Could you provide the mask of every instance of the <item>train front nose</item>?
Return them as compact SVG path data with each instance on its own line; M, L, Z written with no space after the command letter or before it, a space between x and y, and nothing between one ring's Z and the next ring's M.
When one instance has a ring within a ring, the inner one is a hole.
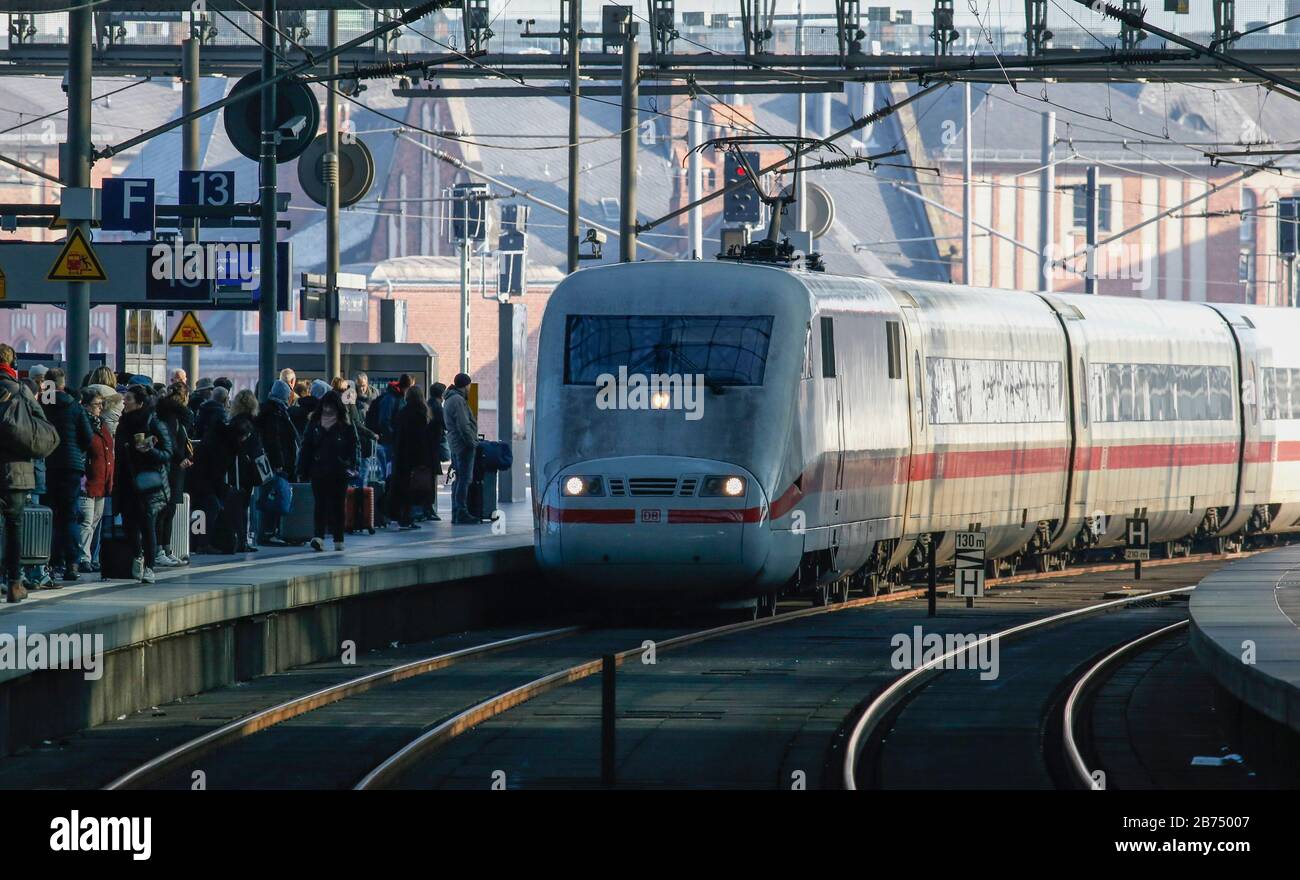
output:
M686 592L700 599L745 593L763 567L768 551L768 498L752 473L721 461L670 456L639 456L596 460L564 468L547 486L539 509L537 550L540 566L560 582L615 596L622 594L681 595Z

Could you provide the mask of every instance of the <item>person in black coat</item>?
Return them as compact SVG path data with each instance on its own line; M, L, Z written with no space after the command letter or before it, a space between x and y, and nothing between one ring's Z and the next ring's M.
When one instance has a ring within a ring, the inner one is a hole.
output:
M406 392L404 404L394 418L393 471L390 483L395 496L394 511L403 531L420 527L413 521L413 508L430 503L432 490L441 471L438 453L437 439L434 435L431 412L425 401L423 391L419 385L411 385Z
M205 440L214 425L226 423L230 419L229 408L229 392L221 386L214 386L209 399L200 406L195 420L193 436Z
M442 474L442 462L450 460L450 454L447 443L445 417L443 410L443 395L446 389L446 384L439 382L434 382L430 387L429 407L431 415L430 424L438 462L438 473ZM437 513L436 491L429 505L429 514L431 519L440 520L441 518Z
M262 445L274 476L290 483L294 482L300 441L299 432L291 420L288 403L292 392L288 384L281 380L275 380L268 399L260 408L256 420ZM258 529L260 542L265 543L283 543L274 538L279 528L280 513L277 508L267 509L263 505ZM263 485L263 493L267 492L271 484Z
M304 380L299 380L294 387L296 398L293 404L289 408L289 415L300 436L304 435L310 418L319 401L311 392L309 384Z
M261 482L256 463L263 451L256 419L259 409L255 395L250 390L242 390L235 396L229 422L215 424L204 437L203 446L210 451L206 466L216 494L221 506L219 539L215 543L220 552L255 552L258 548L250 543L248 537L248 515L253 489Z
M343 551L347 489L358 470L359 442L356 428L339 394L332 390L323 396L308 421L299 456L298 470L300 477L311 482L314 499L314 536L310 545L317 551L322 551L324 536L327 530L333 534L335 551Z
M166 395L158 399L155 409L155 414L171 436L173 450L168 469L169 483L169 498L157 520L157 536L159 551L153 566L177 566L183 562L173 554L171 537L177 506L183 498L187 474L193 463L194 450L191 440L194 417L188 406L188 388L182 383L178 382L170 386Z
M168 501L169 487L167 468L173 454L170 435L150 406L148 392L140 385L131 385L124 394L124 409L115 438L115 482L113 498L114 512L121 514L133 552L132 576L144 583L153 583L155 578L151 563L157 556L156 519Z
M53 513L53 536L49 566L56 575L61 569L63 581L78 581L77 562L80 551L80 516L78 500L86 467L86 456L93 434L88 415L77 399L67 393L64 371L58 367L47 371L39 396L47 419L59 434L59 446L46 458L47 478L46 500Z

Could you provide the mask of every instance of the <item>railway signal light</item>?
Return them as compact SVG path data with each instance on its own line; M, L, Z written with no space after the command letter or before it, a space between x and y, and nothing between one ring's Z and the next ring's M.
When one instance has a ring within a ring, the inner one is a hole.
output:
M760 168L760 157L758 151L742 151L744 162L732 151L725 156L724 165L725 185L730 186L745 180L746 184L724 194L723 220L730 223L757 223L761 221L761 211L762 205L756 190L756 183L747 182L746 164L751 171Z

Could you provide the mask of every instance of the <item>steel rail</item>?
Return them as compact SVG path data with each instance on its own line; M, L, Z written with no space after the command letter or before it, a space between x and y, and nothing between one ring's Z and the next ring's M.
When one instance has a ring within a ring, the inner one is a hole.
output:
M377 766L355 785L354 790L389 788L407 769L443 744L481 723L539 696L563 686L589 677L602 671L602 659L596 658L544 676L483 701L451 717L412 740ZM792 611L765 618L729 624L678 636L654 643L656 653L734 634L818 615L887 602L917 598L924 594L924 589L916 589ZM644 645L615 653L615 665L622 665L626 660L643 652Z
M936 657L898 678L868 704L855 723L845 747L842 784L845 789L856 790L857 757L864 741L893 708L919 684L941 671L939 666L961 654L977 649L990 642L1014 637L1038 628L1132 603L1189 592L1194 586L1137 595L1087 606L1032 620L993 634L982 637L974 642Z
M1187 625L1189 621L1183 620L1148 633L1121 646L1104 657L1091 667L1077 680L1066 701L1063 712L1063 732L1064 746L1077 782L1087 789L1099 790L1081 754L1074 732L1075 712L1087 692L1092 689L1094 679L1114 665L1118 660L1150 642L1160 639Z
M105 786L105 790L119 790L134 787L174 769L183 761L195 759L215 749L311 711L359 694L378 686L392 683L454 665L459 662L527 644L558 638L577 632L582 627L572 626L521 635L439 654L373 672L278 704L227 724L177 746L120 776Z
M601 671L601 659L593 659L542 677L483 701L451 717L422 734L386 759L355 785L356 790L380 789L392 786L406 770L442 745L481 723L546 693L596 674ZM728 635L826 613L864 607L873 604L924 597L926 588L909 590L783 613L771 618L735 623L674 637L654 644L656 652L677 648ZM1036 572L988 579L989 586L1006 585L1124 569L1127 565L1104 563L1060 572ZM1160 560L1147 564L1164 565L1193 563L1215 558L1215 554L1199 554L1178 559ZM645 649L637 647L614 654L616 665L621 665L629 658L637 655ZM1138 596L1105 604L1111 605L1168 594L1164 592ZM1192 588L1181 588L1167 593L1179 592Z

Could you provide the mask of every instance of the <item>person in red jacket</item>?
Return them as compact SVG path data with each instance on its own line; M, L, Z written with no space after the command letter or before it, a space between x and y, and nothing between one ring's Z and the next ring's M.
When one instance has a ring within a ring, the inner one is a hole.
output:
M80 527L79 568L83 571L99 571L99 565L92 560L92 549L93 539L103 515L106 498L112 494L114 479L114 438L103 418L104 400L99 393L88 388L82 392L82 404L89 417L92 429L91 441L86 453L86 465L84 490L78 500L80 511Z

